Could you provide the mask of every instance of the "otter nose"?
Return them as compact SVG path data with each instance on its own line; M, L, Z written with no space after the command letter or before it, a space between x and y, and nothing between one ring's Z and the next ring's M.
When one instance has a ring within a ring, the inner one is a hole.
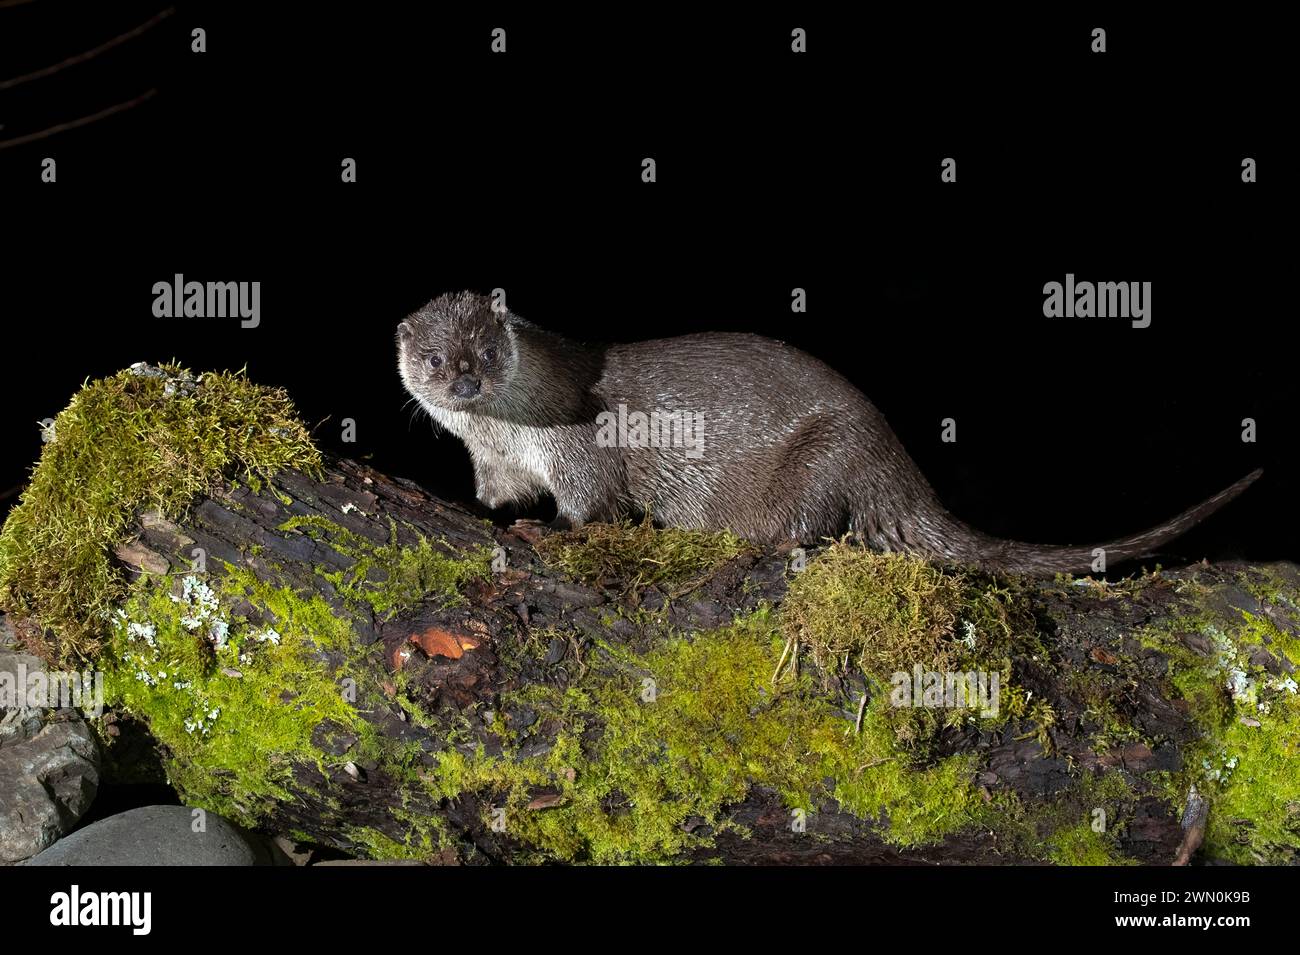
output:
M455 397L462 399L470 398L479 394L481 383L480 379L471 376L467 374L463 374L453 381L450 390Z

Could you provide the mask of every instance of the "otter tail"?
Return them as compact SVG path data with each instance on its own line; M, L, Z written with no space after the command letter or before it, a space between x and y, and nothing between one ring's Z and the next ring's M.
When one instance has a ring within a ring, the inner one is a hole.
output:
M956 548L956 555L985 570L1038 575L1091 570L1098 556L1094 551L1103 550L1107 565L1151 555L1162 545L1184 533L1239 495L1262 475L1262 469L1257 469L1224 490L1162 524L1132 535L1106 543L1086 546L1066 546L1038 545L994 538L968 528L969 538Z

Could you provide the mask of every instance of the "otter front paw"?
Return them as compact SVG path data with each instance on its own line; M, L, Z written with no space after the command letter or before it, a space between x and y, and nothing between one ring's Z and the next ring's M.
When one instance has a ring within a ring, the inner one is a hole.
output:
M496 509L510 504L525 505L537 499L539 490L534 480L524 472L507 466L494 466L476 463L475 471L477 499L488 508Z
M491 509L495 509L510 503L500 486L492 483L486 483L479 482L476 492L476 499L485 506Z

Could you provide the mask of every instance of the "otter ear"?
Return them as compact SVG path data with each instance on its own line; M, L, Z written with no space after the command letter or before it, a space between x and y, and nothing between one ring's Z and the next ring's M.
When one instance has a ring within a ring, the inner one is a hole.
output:
M397 326L397 337L400 342L409 342L414 336L414 330L408 322L404 321Z

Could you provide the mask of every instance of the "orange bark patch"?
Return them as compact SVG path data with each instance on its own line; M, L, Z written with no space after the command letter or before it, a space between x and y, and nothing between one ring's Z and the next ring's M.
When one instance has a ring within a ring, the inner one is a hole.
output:
M476 638L465 635L459 635L447 630L435 627L431 627L419 634L413 634L408 642L417 643L429 657L440 656L452 659L459 659L467 651L478 647L479 643Z
M393 648L389 658L390 666L393 671L401 670L409 660L413 652L408 644L402 644Z

